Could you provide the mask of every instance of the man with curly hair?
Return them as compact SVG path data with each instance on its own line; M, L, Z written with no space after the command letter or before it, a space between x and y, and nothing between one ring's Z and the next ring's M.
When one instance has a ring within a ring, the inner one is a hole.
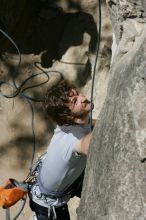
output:
M92 106L93 109L93 104L83 95L77 91L75 87L70 85L63 80L56 85L47 92L45 97L44 106L48 116L54 121L57 125L47 151L45 158L42 162L42 165L39 171L37 182L33 186L31 190L31 194L30 205L31 209L35 212L38 220L51 220L55 219L60 220L70 220L70 217L67 204L71 197L76 196L80 197L81 193L83 180L86 163L86 158L91 137L91 131L89 123L89 113Z

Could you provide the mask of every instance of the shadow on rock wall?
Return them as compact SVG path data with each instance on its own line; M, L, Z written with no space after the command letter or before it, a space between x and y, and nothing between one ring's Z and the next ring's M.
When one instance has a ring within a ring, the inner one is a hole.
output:
M89 48L90 53L95 51L97 39L97 32L96 25L93 18L90 14L83 12L79 5L75 5L76 11L80 9L80 12L68 13L63 11L63 9L55 6L55 0L53 6L50 1L38 1L30 1L30 4L26 3L28 9L24 11L18 24L13 30L10 34L13 38L19 47L22 54L39 54L42 52L44 52L41 58L41 62L42 66L47 67L51 67L54 59L56 60L61 59L62 56L70 47L82 45L83 41L83 34L88 33L90 37ZM5 52L16 53L10 42L6 42L5 38L1 34L1 42L3 43L3 47L0 48L1 52ZM9 33L9 26L5 27L4 21L0 17L0 27ZM66 38L63 37L65 33Z
M82 57L86 56L85 52L94 52L96 47L97 33L96 25L93 18L90 14L83 12L79 4L76 4L71 1L67 3L68 10L65 10L57 5L58 1L50 1L33 0L29 1L23 1L23 9L18 5L10 11L5 10L6 6L4 3L0 9L6 12L1 12L0 19L0 28L10 35L18 46L21 53L21 63L16 71L15 71L19 61L16 49L9 40L1 34L0 39L1 46L0 51L0 79L13 84L13 78L18 87L19 87L25 79L33 74L41 72L34 64L39 63L39 67L46 69L51 68L55 60L59 60L60 64L64 62L67 65L73 65L74 70L80 66L84 68L78 70L79 73L76 78L79 86L83 86L91 74L91 67L88 58L84 59ZM32 136L31 121L31 113L30 108L24 97L20 93L19 97L12 99L14 100L1 97L0 107L1 115L1 134L3 137L0 142L0 151L1 155L5 155L13 150L17 152L14 158L18 160L18 164L22 167L26 164L27 159L31 157ZM51 122L47 120L46 116L41 106L40 102L34 103L36 143L37 149L46 147L53 130L54 126ZM62 60L62 58L70 48L81 46L78 50L78 54L73 53L74 57L80 56L81 58L77 62ZM28 90L24 93L30 96L36 98L43 96L48 84ZM45 74L31 80L26 84L28 87L45 81ZM8 94L13 94L14 90L5 85L4 89L1 86L1 92ZM21 9L21 15L12 16L19 10L19 6ZM88 34L88 40L84 42L84 34ZM10 24L9 15L12 19ZM8 93L10 89L12 93ZM84 51L81 50L85 47ZM73 74L71 71L69 74Z

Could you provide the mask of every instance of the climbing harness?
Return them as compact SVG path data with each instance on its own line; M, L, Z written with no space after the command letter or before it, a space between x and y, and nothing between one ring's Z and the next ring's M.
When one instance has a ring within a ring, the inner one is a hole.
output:
M32 165L28 174L25 180L23 181L28 184L28 188L32 185L36 183L37 181L38 174L40 169L41 169L42 163L46 156L46 153L45 153L41 155L36 162Z

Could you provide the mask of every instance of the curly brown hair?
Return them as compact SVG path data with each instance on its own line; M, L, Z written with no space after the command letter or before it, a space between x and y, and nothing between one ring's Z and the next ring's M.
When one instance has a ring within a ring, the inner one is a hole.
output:
M48 90L45 96L44 105L44 107L46 111L48 116L59 125L70 124L74 124L74 118L70 110L67 106L67 103L69 103L69 93L72 89L76 89L75 88L73 85L69 85L65 80L63 80L58 83L58 84L53 86L52 88Z

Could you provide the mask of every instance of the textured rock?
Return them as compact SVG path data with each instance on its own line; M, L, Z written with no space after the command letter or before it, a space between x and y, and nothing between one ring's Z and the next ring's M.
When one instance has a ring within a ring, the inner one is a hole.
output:
M134 18L139 21L146 16L143 5L144 5L144 2L135 0L107 0L107 3L109 7L111 22L112 20L113 31L116 32L116 43L118 44L122 36L123 30L123 21L127 19L128 18Z
M126 18L122 23L123 27L122 33L110 70L110 76L106 99L94 130L93 137L90 148L87 165L83 192L78 217L79 220L85 219L98 220L146 220L146 185L145 170L146 166L144 161L146 157L146 70L146 64L145 60L146 52L146 26L144 19L139 22L139 19ZM115 33L118 40L119 36L115 28ZM135 1L122 1L130 3ZM121 1L111 1L116 3Z

